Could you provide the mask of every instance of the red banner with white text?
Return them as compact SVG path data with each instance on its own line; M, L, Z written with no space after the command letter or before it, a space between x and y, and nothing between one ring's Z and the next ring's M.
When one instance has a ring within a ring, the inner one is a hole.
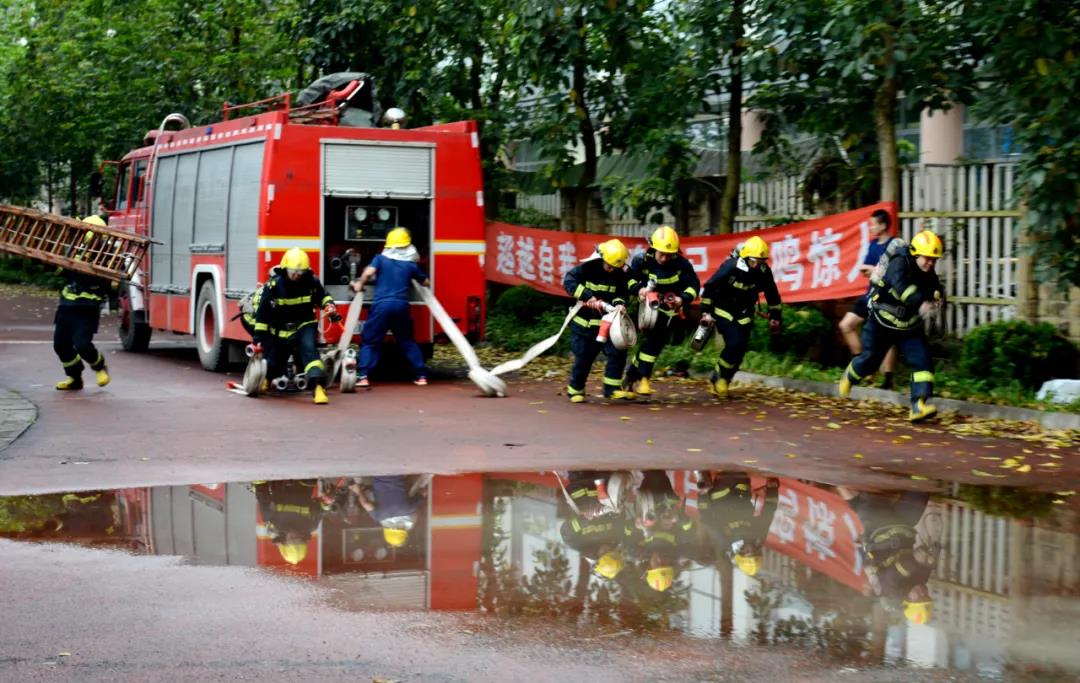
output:
M876 204L853 211L751 232L715 236L681 237L681 251L691 261L702 285L730 255L733 248L753 235L761 236L770 246L770 265L783 300L790 303L855 297L865 293L869 281L857 270L864 260L870 241L871 213L881 208L891 215L891 225L896 226L896 205L890 202ZM526 285L551 294L565 295L561 280L565 273L593 253L596 244L611 236L527 228L490 221L487 225L486 275L488 280L513 285ZM633 255L644 252L647 246L645 238L621 238Z

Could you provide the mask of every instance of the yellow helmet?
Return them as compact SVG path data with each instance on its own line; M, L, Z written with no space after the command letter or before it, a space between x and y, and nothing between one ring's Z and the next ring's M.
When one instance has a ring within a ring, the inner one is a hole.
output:
M384 528L383 533L384 539L387 544L393 547L401 547L406 543L408 536L408 531L403 529Z
M931 600L912 602L904 600L904 615L907 620L913 624L925 624L932 618L933 612L933 601Z
M83 219L82 218L82 222L90 224L99 227L106 227L106 222L99 216L95 214L92 214Z
M752 577L758 573L762 565L762 556L758 555L745 555L735 554L734 561L737 567L746 575Z
M678 235L672 227L664 225L655 230L652 234L649 241L650 246L655 250L659 252L673 254L678 252L680 244Z
M943 244L938 235L928 230L924 230L913 237L910 245L911 255L935 258L941 258L943 251Z
M597 575L607 579L613 579L621 572L624 567L624 561L621 553L615 552L607 552L600 556L596 562L594 570Z
M277 547L283 559L291 565L296 565L305 559L307 552L307 543L278 543Z
M397 248L406 247L411 244L411 234L405 227L395 227L388 233L386 238L385 247L390 248Z
M287 270L306 270L310 269L310 261L306 252L299 248L294 247L286 251L283 256L279 266Z
M611 239L597 245L596 249L601 256L604 263L617 269L623 268L629 258L629 251L621 241L617 239Z
M765 240L758 236L752 236L743 244L739 252L740 257L744 258L769 259L769 248Z
M663 592L669 589L673 585L674 571L672 566L663 566L647 570L646 581L652 589L658 592Z

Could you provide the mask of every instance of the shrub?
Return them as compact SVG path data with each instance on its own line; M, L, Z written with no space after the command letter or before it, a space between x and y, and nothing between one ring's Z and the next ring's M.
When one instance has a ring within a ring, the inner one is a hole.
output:
M1047 323L1033 324L1020 321L1001 321L976 327L965 336L960 359L960 369L970 378L986 386L1005 385L1017 381L1026 388L1036 389L1047 379L1076 377L1078 354L1077 348Z
M502 209L499 213L498 220L509 224L521 226L555 230L559 229L559 218L531 208L525 207L524 208L508 209Z
M64 279L59 275L55 266L50 266L37 261L17 256L0 255L0 283L29 284L58 289L63 285Z
M543 293L526 286L516 286L508 289L495 300L489 311L486 327L486 337L489 342L511 352L522 351L557 332L568 311L569 299ZM569 352L569 334L565 334L549 353L561 354Z
M816 307L805 305L783 307L783 334L774 337L769 333L767 320L759 316L755 316L749 349L784 354L792 353L807 358L818 358L823 347L833 336L833 326L829 319Z

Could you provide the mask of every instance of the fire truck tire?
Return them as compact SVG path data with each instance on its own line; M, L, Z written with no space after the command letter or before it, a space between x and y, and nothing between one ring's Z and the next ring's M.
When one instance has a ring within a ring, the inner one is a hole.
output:
M218 310L216 293L212 281L206 281L202 286L197 300L195 312L195 334L199 359L204 369L214 372L221 372L226 369L228 358L227 342L218 333L219 326L218 321L223 312Z
M135 321L136 313L130 310L126 297L122 297L120 308L122 312L118 329L118 334L122 347L125 351L138 353L145 352L148 348L152 332L151 328L148 323Z

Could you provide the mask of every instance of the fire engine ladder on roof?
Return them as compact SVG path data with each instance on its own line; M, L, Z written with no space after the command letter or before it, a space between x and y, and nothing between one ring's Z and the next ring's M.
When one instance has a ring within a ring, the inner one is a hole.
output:
M70 270L117 281L131 280L140 264L151 239L124 231L92 225L70 218L19 207L0 204L0 251L27 257Z

